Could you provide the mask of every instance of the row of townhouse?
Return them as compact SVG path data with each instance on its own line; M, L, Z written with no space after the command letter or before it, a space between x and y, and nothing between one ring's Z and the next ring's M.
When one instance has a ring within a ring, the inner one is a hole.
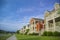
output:
M29 30L28 34L37 33L39 33L42 28L43 30L44 26L44 20L43 19L35 18L31 18L29 24L23 27L20 31L20 33L21 33L25 34L27 29L29 29Z
M23 35L26 31L26 29L30 29L29 30L28 34L36 33L43 34L44 31L52 31L52 32L56 31L60 32L60 4L56 3L54 6L54 9L51 11L47 11L45 12L44 21L43 19L35 18L31 18L31 19L28 25L24 26L20 31L20 33L23 33Z

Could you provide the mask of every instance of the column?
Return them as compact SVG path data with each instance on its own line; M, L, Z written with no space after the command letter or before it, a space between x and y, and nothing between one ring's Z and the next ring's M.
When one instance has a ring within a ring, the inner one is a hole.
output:
M46 28L48 32L48 26L49 28L48 24L48 21L46 21Z
M53 24L54 30L55 32L55 25L56 27L55 23L55 19L53 19Z
M35 31L35 19L34 21L34 33Z

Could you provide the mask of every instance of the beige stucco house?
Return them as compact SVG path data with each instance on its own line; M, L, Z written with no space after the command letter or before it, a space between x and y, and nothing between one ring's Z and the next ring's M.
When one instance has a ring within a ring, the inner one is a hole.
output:
M52 32L56 31L60 32L60 13L59 12L60 8L60 4L56 3L54 6L53 10L49 11L46 11L45 14L45 18L44 16L45 20L45 31L52 31Z
M32 18L31 17L30 21L29 25L30 23L29 29L29 33L27 34L38 33L39 33L41 29L42 29L44 28L40 28L44 26L43 23L44 25L43 21L45 20L37 18Z

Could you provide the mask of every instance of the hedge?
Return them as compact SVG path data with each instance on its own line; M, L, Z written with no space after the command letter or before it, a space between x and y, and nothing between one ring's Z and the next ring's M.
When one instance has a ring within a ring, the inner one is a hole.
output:
M45 31L43 34L43 36L60 36L60 32L54 31L56 32L52 32L48 31L50 32Z

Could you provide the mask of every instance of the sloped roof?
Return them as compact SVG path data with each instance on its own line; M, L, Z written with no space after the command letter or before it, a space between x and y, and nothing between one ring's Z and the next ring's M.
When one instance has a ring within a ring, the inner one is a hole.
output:
M33 18L31 19L43 21L43 19L35 18Z

